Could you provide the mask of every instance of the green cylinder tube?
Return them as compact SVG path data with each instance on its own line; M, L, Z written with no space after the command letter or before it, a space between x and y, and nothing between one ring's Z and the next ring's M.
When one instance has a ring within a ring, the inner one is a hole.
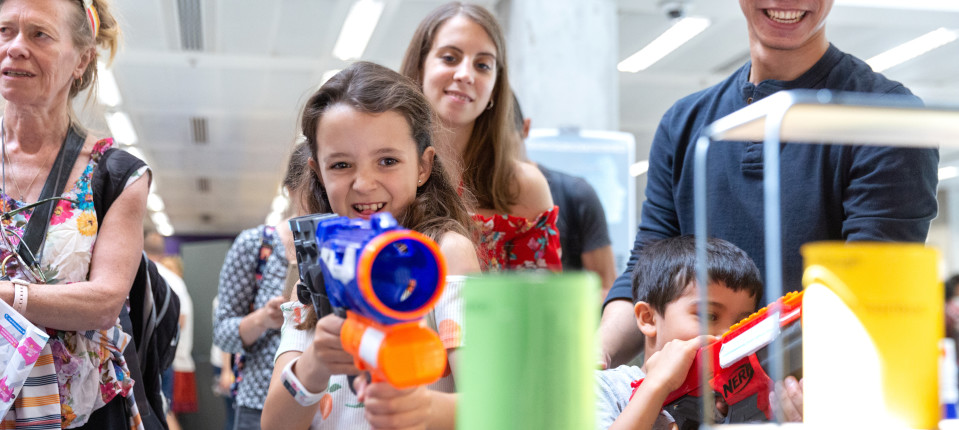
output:
M459 352L456 376L460 396L457 407L457 428L466 430L511 429L581 430L595 427L595 401L593 371L597 360L595 333L598 322L599 279L594 274L586 272L569 272L562 274L513 272L504 274L490 274L468 279L464 288L465 306L464 345Z

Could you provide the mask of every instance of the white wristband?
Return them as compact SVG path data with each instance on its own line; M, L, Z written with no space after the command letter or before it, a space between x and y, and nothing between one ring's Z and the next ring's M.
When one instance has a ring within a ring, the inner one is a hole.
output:
M297 362L300 357L296 357L285 366L281 374L281 380L284 387L294 398L299 404L305 407L313 405L320 401L324 393L312 393L306 390L302 383L296 376L293 371L293 365Z
M13 309L24 316L27 305L28 299L28 287L29 283L20 279L13 279L11 281L14 287L14 294Z

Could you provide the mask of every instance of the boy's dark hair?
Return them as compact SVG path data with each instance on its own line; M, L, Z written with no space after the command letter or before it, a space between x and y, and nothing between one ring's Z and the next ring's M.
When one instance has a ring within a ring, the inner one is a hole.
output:
M517 133L522 133L525 125L525 117L521 109L518 99L514 93L512 98L513 106L513 119L515 128Z
M696 263L695 236L687 235L653 242L643 248L633 269L632 280L634 303L641 301L648 303L653 309L662 314L667 304L676 300L682 295L688 285L696 279ZM710 283L718 282L735 291L745 290L755 297L757 306L762 295L763 289L758 268L745 252L731 243L717 238L708 238L707 243L707 271Z

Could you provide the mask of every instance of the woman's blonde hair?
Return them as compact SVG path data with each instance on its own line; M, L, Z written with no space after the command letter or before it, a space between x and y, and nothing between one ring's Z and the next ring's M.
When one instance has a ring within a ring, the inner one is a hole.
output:
M71 15L71 34L74 43L81 52L88 49L93 49L93 54L89 63L80 78L74 80L69 93L71 99L90 86L98 79L97 66L100 50L106 51L108 55L106 65L111 64L119 48L120 30L116 17L112 14L112 8L107 0L93 0L92 3L99 17L99 25L94 39L92 25L82 0L70 0L79 6Z
M467 145L462 155L463 186L473 193L479 207L493 209L498 212L507 213L517 198L513 179L515 175L513 162L517 157L517 137L513 128L512 93L509 83L505 37L496 19L487 9L480 6L458 2L452 2L443 5L432 11L419 25L406 52L400 71L422 88L424 79L424 64L439 28L450 19L457 16L463 16L483 28L494 44L496 51L496 72L495 83L491 96L492 106L481 113L476 119Z

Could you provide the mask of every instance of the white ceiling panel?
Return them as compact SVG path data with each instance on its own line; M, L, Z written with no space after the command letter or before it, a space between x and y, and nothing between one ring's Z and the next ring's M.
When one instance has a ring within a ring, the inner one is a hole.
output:
M157 189L167 205L166 211L178 234L231 234L263 222L283 174L290 148L297 134L299 112L308 96L315 90L324 71L345 67L346 62L332 56L332 49L353 0L115 0L125 37L114 70L124 103L117 108L130 114L139 136L139 146L156 172ZM717 82L745 62L749 54L745 23L736 0L686 0L686 14L711 18L712 25L703 33L644 72L619 74L620 129L636 134L638 158L644 158L660 117L677 99ZM959 31L959 13L929 12L836 6L829 19L827 34L838 47L864 59L942 26ZM886 72L890 78L902 81L930 103L959 103L959 43L953 43ZM385 9L362 58L397 69L416 26L425 15L445 0L386 0ZM671 24L658 0L614 0L618 7L618 61L627 57L661 34ZM187 52L181 48L179 3L198 1L204 50ZM205 118L208 144L194 144L191 118ZM83 111L84 122L104 132L101 106ZM209 192L197 191L200 178L208 180ZM498 0L485 0L478 3L495 10Z

